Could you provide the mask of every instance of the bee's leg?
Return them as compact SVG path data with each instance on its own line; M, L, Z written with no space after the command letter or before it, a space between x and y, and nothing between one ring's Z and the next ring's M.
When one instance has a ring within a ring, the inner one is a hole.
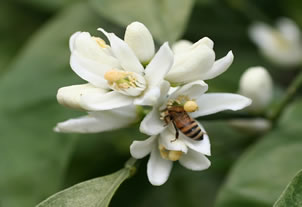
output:
M170 116L168 115L167 114L164 118L165 123L164 126L167 126L171 120Z
M176 141L179 137L179 131L174 122L172 122L174 127L176 131L175 139L174 139L169 142L173 142Z

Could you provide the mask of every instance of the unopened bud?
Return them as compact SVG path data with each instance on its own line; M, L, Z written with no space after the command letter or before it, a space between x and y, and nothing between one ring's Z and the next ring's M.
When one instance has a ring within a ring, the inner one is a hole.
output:
M146 27L145 25L139 22L134 22L127 26L124 38L125 41L130 47L136 55L140 61L142 63L147 64L152 58L154 56L155 48L152 36L150 32Z
M252 104L247 108L252 111L257 112L264 110L270 103L272 98L273 92L272 85L272 79L270 75L265 68L261 67L252 67L248 69L247 69L241 77L240 82L239 93L252 99Z

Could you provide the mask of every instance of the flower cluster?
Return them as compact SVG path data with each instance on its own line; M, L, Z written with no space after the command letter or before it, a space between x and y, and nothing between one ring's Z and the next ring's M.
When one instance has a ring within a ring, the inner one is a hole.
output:
M70 65L75 73L88 82L87 84L69 86L59 89L57 96L58 102L65 106L87 111L88 115L58 123L55 129L58 132L68 132L93 133L125 127L139 120L137 108L147 106L152 107L140 124L140 132L151 136L143 141L134 141L130 147L131 155L135 158L140 159L150 154L147 169L148 180L154 185L161 185L167 181L174 161L179 161L181 165L191 170L204 170L210 166L210 162L206 156L211 156L209 136L203 126L195 118L219 112L225 110L239 110L247 106L251 103L250 99L240 95L227 93L206 93L209 87L204 81L215 77L226 71L233 61L233 55L231 51L223 58L215 61L215 53L213 49L213 42L208 38L203 38L193 44L187 41L181 41L173 46L173 51L165 42L156 53L154 43L151 33L142 23L134 22L127 27L123 41L113 33L109 33L102 29L98 29L109 39L109 45L101 38L92 36L86 32L76 32L70 39L70 48L71 52Z

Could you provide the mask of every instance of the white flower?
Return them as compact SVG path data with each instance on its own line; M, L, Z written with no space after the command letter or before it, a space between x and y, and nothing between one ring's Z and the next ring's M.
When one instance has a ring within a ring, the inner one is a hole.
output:
M106 35L110 42L110 46L106 44L104 40L92 36L86 32L76 32L70 39L70 49L71 51L70 64L75 73L88 82L88 84L64 87L59 90L57 96L59 102L65 105L90 111L108 110L133 104L142 105L153 105L160 95L160 86L163 81L165 76L170 69L173 63L173 54L167 43L163 44L154 56L154 45L152 37L147 28L141 23L135 22L128 26L125 36L125 42L112 33L107 33L102 29L98 29ZM72 95L68 92L72 91Z
M151 112L149 112L140 125L140 131L152 137L144 141L134 141L130 147L131 155L135 158L139 159L149 154L150 154L147 169L147 174L150 182L154 185L160 185L166 182L171 170L173 161L179 160L182 165L191 170L202 170L206 169L210 166L210 162L204 155L210 155L210 144L208 136L202 125L195 120L203 134L203 139L200 141L196 141L186 136L180 132L179 138L175 139L176 132L171 122L167 125L162 119L161 114L167 107L176 105L183 106L188 102L195 102L197 107L193 104L189 104L188 108L192 113L187 112L191 118L195 118L219 112L225 110L239 110L247 106L251 103L251 100L240 95L225 93L211 93L205 94L208 88L207 84L202 81L196 81L187 84L175 90L167 96L163 96L158 100L158 104L154 106ZM161 94L167 94L169 90L169 83L163 83L161 90Z
M302 63L302 50L301 33L298 26L291 20L287 18L280 18L277 23L275 28L263 23L256 23L251 26L249 30L249 35L252 40L259 48L262 53L273 62L281 66L296 66Z
M248 97L252 99L252 103L248 108L249 110L257 112L264 110L271 102L273 93L272 80L271 76L270 75L265 68L261 67L251 67L246 70L241 77L240 81L239 92L240 94Z
M191 82L197 80L206 80L211 79L219 75L225 71L231 64L233 60L233 56L232 51L229 51L227 55L219 60L215 61L215 53L213 49L214 44L213 41L206 37L201 39L197 42L193 44L186 40L182 40L178 42L173 45L174 59L174 63L171 69L166 76L166 80L167 80L174 85L179 85Z
M70 119L66 121L58 123L54 130L57 132L72 133L94 133L108 131L112 130L126 127L136 122L138 118L136 112L136 108L133 104L129 106L123 107L116 109L104 111L93 112L89 112L88 115L84 116L78 118Z

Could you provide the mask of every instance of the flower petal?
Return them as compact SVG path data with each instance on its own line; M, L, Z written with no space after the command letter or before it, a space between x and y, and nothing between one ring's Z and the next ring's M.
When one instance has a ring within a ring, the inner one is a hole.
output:
M163 159L160 155L158 148L155 146L152 151L147 165L147 172L148 178L151 184L157 186L164 184L167 181L171 171L173 165L172 161Z
M169 99L174 99L181 95L183 95L187 96L191 99L197 99L204 93L208 90L208 85L203 81L199 80L187 84L180 87L170 95Z
M165 79L172 83L183 84L191 82L197 80L203 80L203 76L211 69L215 61L215 54L212 48L211 48L206 44L203 43L199 44L195 43L188 49L183 52L176 54L174 58L174 63L172 68L166 76Z
M148 155L152 150L155 146L156 142L155 141L157 137L158 136L152 136L147 139L143 141L133 141L130 147L130 150L131 156L137 159L140 159Z
M159 139L159 143L165 147L165 148L169 150L182 151L182 152L187 153L188 150L186 145L182 140L178 139L175 140L175 130L174 128L173 132L168 129L165 129L160 135Z
M191 45L192 47L193 43L187 40L180 40L178 41L172 45L172 50L174 53L174 54L183 52L184 51L190 48Z
M113 33L108 33L100 27L98 30L104 33L107 37L109 39L112 50L112 51L115 56L119 61L124 70L131 72L135 72L141 74L145 71L142 65L130 47L122 40Z
M64 132L71 133L69 132L80 133L94 133L107 131L122 128L127 126L135 122L137 118L136 112L136 108L133 106L128 106L130 107L125 107L113 110L96 112L92 112L88 115L58 123L54 130L57 132Z
M251 104L251 99L245 97L237 94L225 93L208 93L201 96L196 101L200 109L195 112L191 113L191 117L194 118L215 113L226 110L232 110L234 111L242 109L247 106Z
M158 100L161 95L160 88L164 81L165 83L164 77L170 69L173 63L173 54L168 45L168 43L164 43L161 47L145 70L145 77L148 83L148 87L143 95L135 100L135 104L140 105L154 105Z
M157 107L153 107L152 111L151 111L147 114L143 120L140 125L140 131L145 134L150 135L156 135L163 131L166 127L165 128L165 123L161 120L160 119L160 113Z
M165 75L167 74L171 67L173 63L173 53L170 48L167 42L163 44L155 55L151 62L148 64L145 70L145 77L150 87L157 86L159 86L164 79Z
M206 156L201 153L197 152L193 150L189 150L187 154L182 155L181 159L179 160L180 164L187 168L191 170L198 171L204 170L209 168L211 164L211 163Z
M189 148L203 154L210 156L211 154L211 150L210 141L208 136L203 126L198 122L197 122L199 126L204 133L203 138L203 140L199 141L197 141L193 140L181 133L179 139L184 142L187 146Z
M232 51L229 51L227 55L224 57L214 62L213 67L204 75L203 80L206 80L214 78L226 71L231 64L232 64L234 57Z
M301 33L299 27L295 22L288 18L283 17L283 18L278 19L277 24L277 26L279 30L284 37L285 38L292 43L298 43L300 40Z
M84 90L81 95L82 105L84 109L92 111L107 110L118 108L130 105L133 103L133 97L125 95L115 91L112 91L104 93L97 93L92 92L86 94Z
M82 84L78 85L74 85L60 88L57 93L57 99L59 103L67 107L77 109L87 110L83 104L82 95L83 94L91 94L89 93L96 94L106 94L107 90L100 88L98 88L90 84Z
M112 68L110 65L106 65L80 56L76 53L75 52L71 54L70 61L70 65L74 72L80 77L84 80L85 80L97 87L106 88L104 89L108 88L108 86L107 82L104 78L104 76L105 72Z

